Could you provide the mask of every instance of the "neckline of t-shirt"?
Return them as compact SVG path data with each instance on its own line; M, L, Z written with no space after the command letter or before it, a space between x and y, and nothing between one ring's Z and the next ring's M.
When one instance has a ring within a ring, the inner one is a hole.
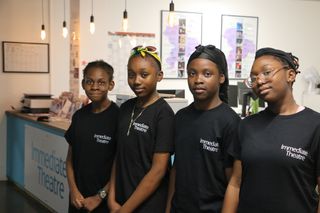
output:
M161 99L162 99L164 98L160 97L155 101L149 105L148 105L145 107L136 107L137 97L135 97L133 102L133 106L135 106L135 108L140 110L144 110L151 107L152 106L156 105Z
M193 109L194 110L198 112L210 112L218 110L226 103L222 102L218 105L217 106L210 109L206 110L197 109L194 104L194 103L193 101L191 105Z
M114 102L110 100L110 103L108 107L102 111L100 112L94 113L96 112L92 112L92 103L90 103L91 105L90 104L90 109L89 110L92 115L99 115L107 111L111 108L114 103Z
M296 111L298 112L288 115L281 115L273 113L272 111L267 108L266 107L266 111L265 109L266 113L274 116L278 119L289 119L301 116L301 115L305 114L305 113L308 109L307 107L303 107L305 108L300 111Z

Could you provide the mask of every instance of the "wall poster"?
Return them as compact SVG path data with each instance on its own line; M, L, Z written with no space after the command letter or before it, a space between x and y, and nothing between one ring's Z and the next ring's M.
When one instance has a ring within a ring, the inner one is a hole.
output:
M250 74L251 67L254 59L256 48L257 50L258 24L258 17L248 16L222 15L221 20L221 50L225 53L228 64L229 79L243 79L247 78Z
M187 78L186 65L190 55L195 49L202 41L202 13L184 12L174 11L174 20L172 25L169 24L169 11L165 11L161 10L161 49L162 69L164 73L164 78Z

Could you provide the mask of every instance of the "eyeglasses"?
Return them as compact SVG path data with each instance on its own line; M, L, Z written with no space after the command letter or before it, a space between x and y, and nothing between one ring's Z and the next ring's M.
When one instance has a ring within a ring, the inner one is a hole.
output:
M93 81L95 80L89 79L84 79L84 84L87 86L92 86L96 83L97 84L99 88L105 88L107 84L107 81L103 80Z
M262 72L257 75L250 75L245 81L246 86L250 88L252 88L257 85L257 80L258 78L264 81L269 81L275 74L281 70L286 69L288 69L288 66L284 66L278 69L272 70L266 70Z

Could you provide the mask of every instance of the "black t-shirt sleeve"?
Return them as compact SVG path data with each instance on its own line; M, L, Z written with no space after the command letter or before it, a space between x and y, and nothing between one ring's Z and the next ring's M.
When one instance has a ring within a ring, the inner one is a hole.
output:
M224 167L229 168L233 166L233 162L234 156L229 153L228 151L233 144L236 139L238 125L240 120L240 118L236 117L235 118L231 120L231 121L226 127L225 132L224 130L223 141L224 141L223 156L224 162L223 160L224 166Z
M236 129L234 133L232 141L229 147L228 148L228 154L230 154L234 159L241 160L241 141L240 143L241 131L242 121L240 121L239 124Z
M174 125L174 114L171 108L169 106L161 109L157 122L156 129L156 143L154 148L154 152L168 152L172 153L173 151L173 145Z
M74 142L75 134L75 130L76 122L78 115L77 111L72 117L72 121L70 126L69 127L67 131L66 131L64 136L69 145L72 146L73 140Z
M317 177L320 177L320 127L319 125L316 129L313 139L312 146L312 148L310 149L314 150L314 151L316 170Z

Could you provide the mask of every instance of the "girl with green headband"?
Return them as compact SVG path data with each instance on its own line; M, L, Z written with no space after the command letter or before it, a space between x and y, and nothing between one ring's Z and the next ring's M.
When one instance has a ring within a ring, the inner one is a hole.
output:
M170 156L173 151L173 125L174 115L173 111L165 100L160 98L156 89L157 83L162 80L163 76L160 59L154 47L145 47L139 46L132 49L128 64L128 84L137 97L129 100L121 105L118 129L118 150L112 173L110 191L108 202L111 212L121 213L124 212L147 213L163 213L165 210L168 186L168 177Z

